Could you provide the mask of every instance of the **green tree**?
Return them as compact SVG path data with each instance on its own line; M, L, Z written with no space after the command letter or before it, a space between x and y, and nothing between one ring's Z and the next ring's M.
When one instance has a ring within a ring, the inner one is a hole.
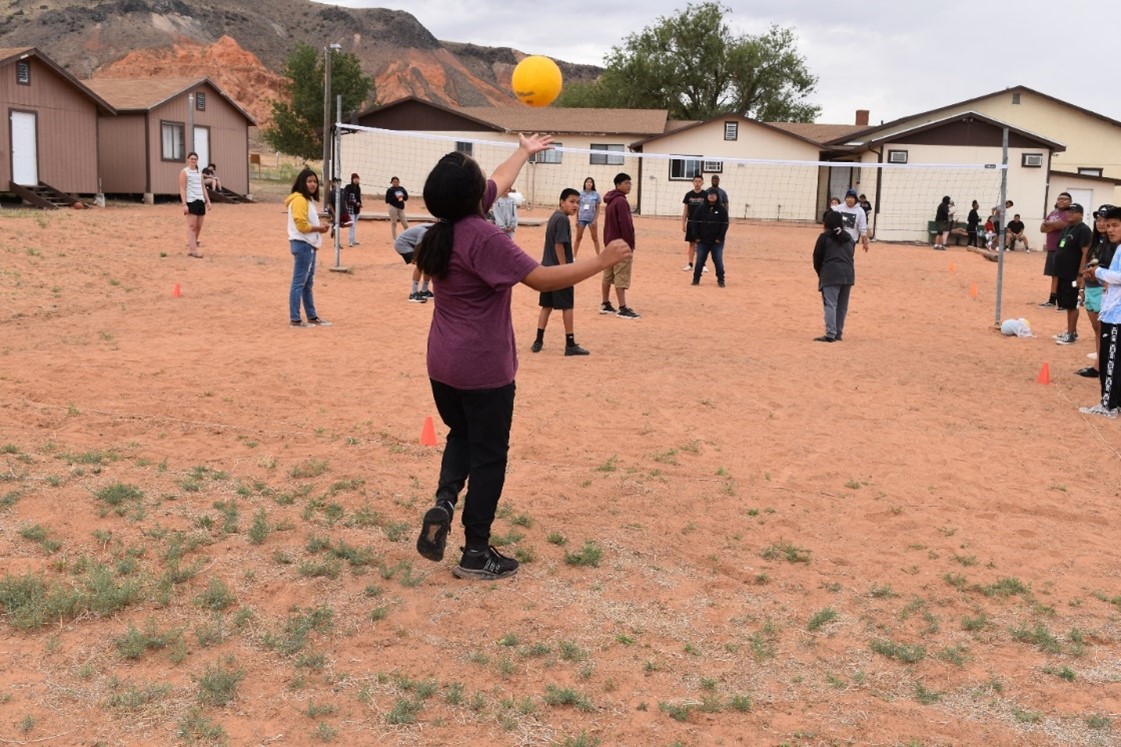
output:
M763 121L814 121L821 108L806 101L818 82L797 50L797 39L791 29L772 26L761 35L734 35L724 20L731 12L718 2L692 3L673 17L660 17L653 25L631 35L609 53L603 74L594 83L570 85L558 100L558 106L668 109L672 118L702 120L733 111Z
M325 79L324 58L316 48L300 43L287 61L285 67L285 92L287 100L272 101L272 126L262 131L262 136L269 145L279 151L308 159L321 158L323 147L324 90ZM331 104L331 122L335 121L335 96L342 95L342 109L344 113L359 110L368 99L372 102L376 95L373 81L362 73L357 56L330 49L332 57Z

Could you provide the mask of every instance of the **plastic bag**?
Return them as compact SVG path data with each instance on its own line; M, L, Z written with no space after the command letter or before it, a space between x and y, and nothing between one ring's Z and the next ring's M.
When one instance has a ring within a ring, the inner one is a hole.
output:
M1006 336L1029 337L1033 337L1029 321L1023 318L1017 319L1008 319L1002 322L1000 330Z

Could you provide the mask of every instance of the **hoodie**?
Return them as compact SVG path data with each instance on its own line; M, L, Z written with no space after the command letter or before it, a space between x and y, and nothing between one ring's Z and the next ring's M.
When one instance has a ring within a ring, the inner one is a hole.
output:
M635 247L635 235L630 206L625 194L616 188L604 195L605 211L604 244L616 239L623 239L634 251Z
M285 200L285 204L288 209L288 235L290 240L304 241L316 249L320 248L322 234L314 229L320 225L318 212L300 192L293 192Z

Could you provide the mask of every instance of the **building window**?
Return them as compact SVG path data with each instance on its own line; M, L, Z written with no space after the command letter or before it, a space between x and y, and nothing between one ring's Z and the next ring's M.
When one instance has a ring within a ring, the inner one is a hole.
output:
M888 163L897 164L907 164L909 158L908 151L904 150L888 150Z
M703 173L722 173L723 169L723 161L711 161L705 160L703 163Z
M195 100L195 109L199 111L206 111L206 93L199 91L194 94Z
M1022 153L1022 167L1033 168L1040 168L1043 164L1043 153Z
M19 60L16 65L17 84L22 85L31 85L31 69L29 60Z
M593 151L604 151L607 153L592 153L590 156L590 165L624 165L624 155L612 155L615 153L623 154L624 150L624 145L606 144L591 144L589 148Z
M1012 105L1021 105L1021 94L1017 92L1012 94Z
M1103 177L1103 168L1085 167L1079 167L1076 172L1080 175L1099 177Z
M673 157L670 161L670 180L690 180L702 174L702 159L695 157Z
M724 122L724 141L736 141L738 138L738 122Z
M470 142L458 141L456 143L455 150L468 156L473 156L473 143Z
M562 153L557 148L563 147L562 143L554 142L554 148L539 152L530 158L530 163L551 164L558 164L562 163Z
M161 156L162 160L183 161L185 157L185 128L183 123L161 121Z

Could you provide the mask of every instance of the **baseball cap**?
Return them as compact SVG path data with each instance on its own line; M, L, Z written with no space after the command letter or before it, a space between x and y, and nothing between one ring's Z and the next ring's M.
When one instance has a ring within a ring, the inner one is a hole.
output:
M1076 203L1072 203L1068 208L1068 212L1084 213L1084 208L1080 204Z
M1104 217L1107 212L1114 209L1114 206L1110 204L1103 204L1093 213L1094 217Z
M846 198L850 196L856 198L860 197L859 196L856 190L851 188L846 191L845 196Z

